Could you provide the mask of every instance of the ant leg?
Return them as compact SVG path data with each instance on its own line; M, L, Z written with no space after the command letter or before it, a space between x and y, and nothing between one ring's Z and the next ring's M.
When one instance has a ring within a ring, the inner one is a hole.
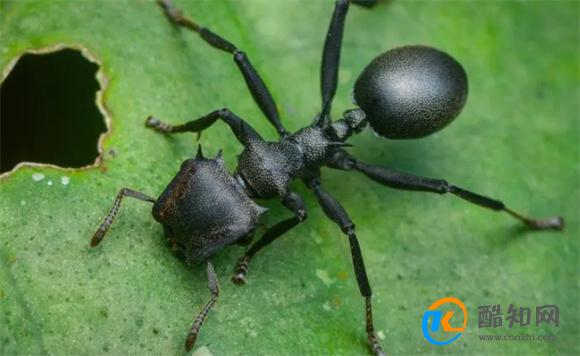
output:
M142 193L125 188L122 188L118 193L112 207L99 227L92 237L90 245L93 247L97 246L103 239L117 215L120 208L121 202L124 197L130 197L134 198L148 202L155 203L157 200Z
M355 231L355 227L345 210L339 202L321 188L320 180L317 178L307 180L306 183L311 190L313 190L326 215L338 225L344 233L348 236L353 264L357 281L361 295L365 298L365 308L366 330L368 341L371 348L375 355L385 355L379 343L374 331L371 300L372 296L372 291L369 283L363 258Z
M338 73L345 18L348 11L350 1L346 0L337 0L329 27L327 33L322 56L320 79L320 84L322 100L322 111L319 117L322 122L328 124L330 119L329 117L332 101L337 89Z
M161 121L156 118L151 116L147 118L145 123L146 127L151 128L160 133L178 133L189 132L200 133L215 123L218 119L222 119L231 129L241 143L245 146L253 141L262 141L261 136L248 124L242 119L230 111L226 108L222 109L216 110L202 117L195 120L189 121L184 124L174 126Z
M283 205L293 212L295 216L289 219L283 220L267 230L261 238L260 240L253 244L250 248L238 262L235 269L235 273L232 279L233 283L240 285L246 283L246 275L248 271L250 260L257 252L294 227L305 220L307 216L305 205L301 197L297 193L290 192L283 197L282 201Z
M186 351L191 351L197 339L197 337L205 319L206 319L208 312L218 299L220 290L219 285L215 271L213 266L210 260L207 260L207 268L208 286L211 293L210 299L204 306L195 319L186 339L185 346Z
M329 165L330 167L344 170L356 170L364 174L371 179L383 185L393 188L402 190L421 191L432 192L441 194L450 193L474 204L496 211L501 211L505 212L524 223L529 228L535 230L545 230L549 229L560 230L564 229L564 219L558 216L545 219L536 219L525 216L508 208L503 202L487 197L478 194L450 184L442 179L436 179L417 176L410 174L388 169L383 167L365 164L357 160L344 151L340 151L333 163Z
M199 25L185 16L174 6L170 0L158 0L159 4L170 21L176 25L184 27L198 33L203 40L213 47L232 54L235 62L240 70L250 91L253 98L263 113L281 136L285 136L289 133L281 124L277 107L267 87L249 60L246 54L224 38L206 28Z
M337 89L338 75L342 42L346 16L351 2L356 5L370 8L376 4L376 0L337 0L335 6L326 37L322 57L320 75L320 85L322 101L322 111L317 120L317 125L325 126L329 124L330 118L331 105Z

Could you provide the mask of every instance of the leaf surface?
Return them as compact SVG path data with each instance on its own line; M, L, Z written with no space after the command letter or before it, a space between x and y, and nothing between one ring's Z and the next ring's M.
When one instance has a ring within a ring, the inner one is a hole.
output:
M464 65L470 80L470 96L462 115L445 130L422 140L384 141L367 132L353 139L352 154L367 162L448 180L454 184L502 199L513 209L538 216L563 215L568 221L564 233L524 231L506 215L493 213L451 197L394 191L368 181L361 175L324 170L324 186L342 202L356 224L373 290L374 316L383 347L392 354L441 353L464 354L579 354L579 260L578 83L578 2L386 2L369 11L352 5L347 20L334 116L351 107L350 92L358 74L377 54L399 45L420 43L437 47L453 55ZM4 68L24 51L61 45L85 47L99 60L109 83L103 99L111 117L111 131L104 141L104 162L100 168L71 171L48 167L24 167L0 179L0 354L182 354L184 339L194 316L209 296L204 268L191 269L172 256L147 204L128 198L103 244L91 250L88 242L121 187L128 187L156 197L175 174L183 160L196 154L194 135L165 137L144 128L144 119L152 114L177 124L225 106L239 115L270 140L277 136L254 103L230 57L206 45L193 34L172 27L152 1L23 1L2 3L0 67ZM367 354L363 305L354 280L347 240L323 214L312 195L297 182L295 189L306 199L310 218L253 259L247 286L238 288L228 280L243 247L230 247L213 259L223 292L203 328L196 347L215 355L250 354ZM296 130L310 123L319 108L318 71L325 32L334 6L332 1L249 1L176 1L185 13L246 50L273 93L287 129ZM421 332L421 315L436 300L447 295L461 298L469 312L468 329L457 342L443 348L426 343ZM532 307L551 303L560 306L560 327L478 329L477 306L500 303L506 312L509 304ZM200 143L210 156L222 148L228 167L233 170L240 147L225 125L219 124L204 133ZM557 334L558 342L480 342L479 334ZM269 226L290 215L274 200L264 223ZM44 173L43 181L32 180L33 173ZM70 177L70 184L61 184L62 176Z

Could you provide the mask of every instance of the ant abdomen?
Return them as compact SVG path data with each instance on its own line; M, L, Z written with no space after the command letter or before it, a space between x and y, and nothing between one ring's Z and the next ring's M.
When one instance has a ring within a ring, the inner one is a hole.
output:
M461 111L467 98L468 88L467 77L462 65L445 52L426 46L413 45L401 47L390 50L376 57L364 70L357 80L354 87L354 98L357 104L366 114L367 119L373 130L381 136L394 139L417 138L424 137L441 129L451 122Z

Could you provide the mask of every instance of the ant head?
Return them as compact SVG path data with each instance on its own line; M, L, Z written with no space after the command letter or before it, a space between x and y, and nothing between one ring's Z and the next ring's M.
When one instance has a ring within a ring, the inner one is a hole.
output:
M390 50L378 56L366 67L355 83L354 98L357 105L365 112L367 120L376 133L383 137L398 139L424 137L441 129L451 122L460 112L466 100L468 91L467 76L462 66L453 58L447 54L434 48L423 46L405 46Z

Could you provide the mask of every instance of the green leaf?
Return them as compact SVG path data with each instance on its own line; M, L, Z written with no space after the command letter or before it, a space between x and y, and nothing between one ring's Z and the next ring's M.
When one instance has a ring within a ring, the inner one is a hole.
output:
M384 2L369 11L352 5L348 15L334 116L351 107L350 92L358 73L380 52L404 44L423 43L448 51L464 65L470 79L470 97L462 114L448 129L422 140L390 141L379 139L367 132L353 139L351 152L364 161L439 178L503 200L513 209L536 216L562 215L568 220L564 233L523 231L509 216L484 210L455 198L390 190L368 181L361 175L324 170L325 187L341 201L355 222L374 292L374 319L384 348L392 354L438 353L473 354L579 354L579 248L578 83L578 2ZM242 116L268 139L275 139L275 132L254 104L231 57L209 47L193 34L173 28L152 1L51 1L1 2L1 70L25 51L59 45L86 47L100 62L108 83L103 102L110 112L112 129L104 141L102 167L69 171L52 167L23 167L0 179L0 354L182 354L184 338L196 313L209 296L204 268L188 268L170 253L160 227L151 217L149 204L127 199L115 224L99 248L89 249L89 240L120 188L127 187L152 195L159 194L186 158L194 155L196 144L194 135L165 137L144 128L144 120L150 113L176 124L225 106ZM228 280L243 247L230 247L213 259L223 291L203 328L196 347L214 355L253 354L368 354L364 329L364 305L354 280L347 241L333 223L326 219L310 193L297 182L296 190L307 199L309 219L252 260L248 286L238 288ZM296 130L310 123L319 108L318 71L323 41L333 7L332 1L235 2L176 1L186 14L216 31L247 52L271 89L288 129ZM467 331L456 343L441 347L428 344L421 333L421 317L428 306L443 296L458 296L470 311ZM506 312L510 302L520 306L555 304L560 307L560 326L478 329L477 306L500 303ZM225 125L219 123L200 139L208 154L223 148L228 167L233 170L240 148ZM481 342L479 334L557 334L557 342ZM265 223L270 226L289 214L273 200ZM46 175L40 182L32 179L34 172ZM62 175L70 178L70 184L61 184Z

